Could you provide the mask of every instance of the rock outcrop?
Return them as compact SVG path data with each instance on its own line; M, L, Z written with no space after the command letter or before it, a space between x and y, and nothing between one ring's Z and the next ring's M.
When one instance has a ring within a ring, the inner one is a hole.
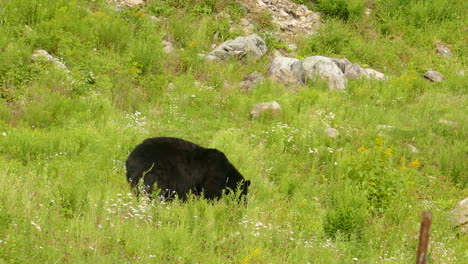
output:
M271 13L272 23L278 26L281 31L284 39L291 38L298 34L310 34L315 33L318 26L321 20L321 14L310 10L305 5L301 5L289 0L238 0L239 3L247 12L252 14L257 17L266 12ZM247 24L247 22L243 22L243 24Z

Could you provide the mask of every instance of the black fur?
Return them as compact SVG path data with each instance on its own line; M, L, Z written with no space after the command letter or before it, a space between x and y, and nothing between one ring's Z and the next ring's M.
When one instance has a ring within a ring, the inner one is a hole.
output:
M247 194L250 181L246 180L228 160L226 156L221 152L215 149L207 149L190 142L178 138L164 137L153 137L145 140L134 149L130 154L126 162L127 175L127 179L135 193L139 194L137 187L140 180L143 176L143 191L147 194L151 195L155 187L161 190L160 196L169 199L175 194L181 199L185 200L187 196L190 192L197 196L203 196L208 199L217 199L221 197L224 191L227 195L230 190L241 190L241 197Z

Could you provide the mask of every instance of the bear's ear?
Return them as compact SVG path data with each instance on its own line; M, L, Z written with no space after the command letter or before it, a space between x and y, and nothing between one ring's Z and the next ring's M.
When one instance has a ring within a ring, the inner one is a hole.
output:
M244 183L245 186L248 187L250 186L251 182L250 180L246 180Z

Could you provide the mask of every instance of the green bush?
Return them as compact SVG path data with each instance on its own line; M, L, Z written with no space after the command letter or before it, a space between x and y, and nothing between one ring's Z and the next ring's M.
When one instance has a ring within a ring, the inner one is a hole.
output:
M345 21L357 19L363 15L365 7L366 1L364 0L317 0L317 10L324 13L327 16L337 18Z
M390 0L388 1L377 1L375 8L377 16L382 22L392 20L401 19L406 23L420 28L427 27L429 23L433 23L438 24L448 20L463 19L463 12L466 8L466 3L464 6L463 1L455 1L433 0L429 1L425 0L422 1L418 0Z
M382 213L386 209L390 201L402 194L405 187L406 180L403 172L398 163L394 162L393 157L393 148L387 147L384 141L381 137L377 137L369 146L362 146L358 149L356 154L351 157L345 164L347 177L353 181L366 191L369 202L370 209L374 212Z
M300 51L300 53L303 57L315 55L321 55L326 56L343 54L351 48L350 45L354 38L350 32L346 30L346 29L340 21L330 21L319 29L318 33L311 36L305 40L303 47Z
M368 203L366 197L366 192L359 188L353 181L345 180L344 181L336 184L329 189L329 205L327 209L323 225L324 231L327 237L334 239L338 237L342 239L362 241L365 239L365 233L368 215Z
M166 16L169 15L175 11L175 9L185 9L189 12L196 14L210 14L221 9L226 5L227 1L213 0L163 0L161 1L149 1L148 5L150 10L152 10L155 15L162 15Z

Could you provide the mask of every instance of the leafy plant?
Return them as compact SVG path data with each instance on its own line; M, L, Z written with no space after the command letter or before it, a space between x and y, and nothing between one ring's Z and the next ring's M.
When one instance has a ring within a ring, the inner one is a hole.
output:
M329 202L323 225L326 236L333 239L337 237L347 240L352 240L363 241L365 238L365 233L368 215L368 203L365 190L363 190L352 181L346 180L333 185L330 189Z
M360 18L364 12L366 1L364 0L317 0L317 10L323 12L325 15L336 18L346 21Z
M368 146L362 146L358 149L356 154L346 164L347 170L346 174L348 178L352 180L367 192L367 197L369 201L371 211L382 213L386 209L389 202L402 194L405 187L406 180L404 175L397 164L393 160L393 148L386 146L382 137L378 137Z

